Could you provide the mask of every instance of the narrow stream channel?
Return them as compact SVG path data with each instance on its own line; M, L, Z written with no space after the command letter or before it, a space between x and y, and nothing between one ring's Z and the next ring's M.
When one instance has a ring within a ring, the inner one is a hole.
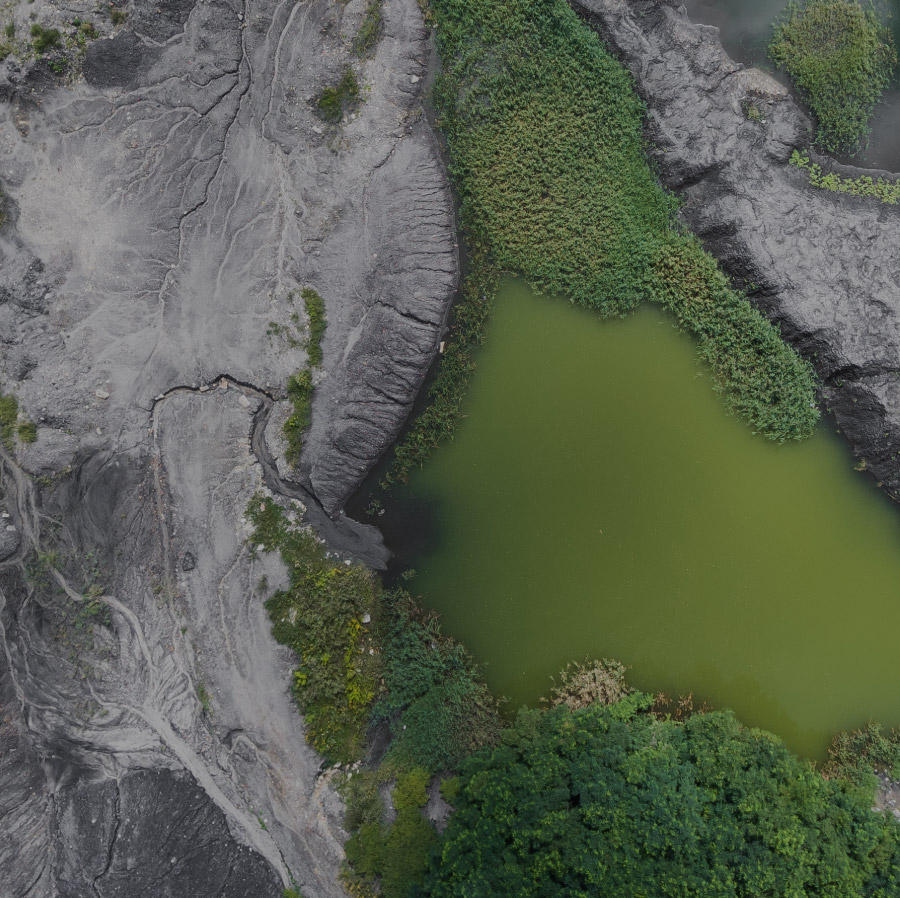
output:
M900 513L854 465L848 449L826 424L805 443L776 445L752 434L743 422L728 416L697 364L693 344L659 309L645 308L629 320L605 322L569 303L536 296L519 280L504 284L458 434L391 502L380 524L401 563L418 570L410 585L486 667L487 680L513 704L534 703L548 690L549 678L569 660L606 655L627 663L634 685L733 708L744 722L774 731L805 756L821 758L833 732L875 719L889 725L900 724L900 673L896 659L900 628Z

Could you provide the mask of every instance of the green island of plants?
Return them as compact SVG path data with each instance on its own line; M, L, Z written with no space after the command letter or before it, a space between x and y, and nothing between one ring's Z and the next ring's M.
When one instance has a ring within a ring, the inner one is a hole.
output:
M876 198L884 204L895 205L900 201L900 182L879 177L874 179L866 174L855 178L845 177L833 172L826 173L819 164L811 161L807 153L793 150L790 160L790 164L807 172L809 183L814 188L855 196Z
M472 256L472 271L463 289L462 324L455 324L430 395L430 405L397 448L397 464L384 481L403 480L441 439L450 436L459 417L460 401L473 368L472 350L482 339L498 270L521 274L538 290L564 295L609 317L629 314L642 300L659 302L673 313L679 325L697 339L698 351L727 407L768 438L780 441L808 437L817 421L813 369L782 341L778 330L733 287L712 258L676 221L677 200L660 187L645 155L642 131L645 111L629 75L563 0L432 0L430 7L443 69L434 91L440 126L448 141L451 173L461 201L460 219Z
M768 54L774 63L784 68L809 105L817 120L816 143L824 150L837 153L851 153L858 150L868 133L868 121L883 92L890 84L898 59L891 31L882 25L873 6L863 6L856 0L803 0L789 4L775 28Z

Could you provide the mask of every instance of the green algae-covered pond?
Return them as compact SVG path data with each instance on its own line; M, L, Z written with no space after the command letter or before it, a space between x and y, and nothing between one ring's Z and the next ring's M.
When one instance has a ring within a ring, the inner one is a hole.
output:
M491 688L518 704L535 702L548 691L549 677L572 659L606 656L625 662L633 685L734 709L745 723L771 729L806 756L821 757L833 732L876 719L888 725L900 724L900 513L863 474L855 472L849 450L825 425L806 443L776 445L752 434L742 422L727 415L695 359L694 346L659 309L643 308L631 320L605 321L564 301L535 296L519 281L503 285L457 437L416 474L385 522L388 536L417 572L411 588L441 613L446 631L461 639L483 665Z

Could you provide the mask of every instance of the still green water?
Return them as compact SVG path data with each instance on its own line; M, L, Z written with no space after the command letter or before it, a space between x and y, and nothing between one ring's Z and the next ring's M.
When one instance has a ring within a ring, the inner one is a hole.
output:
M566 302L535 296L519 281L509 281L501 292L459 433L412 480L403 504L413 501L430 510L434 547L411 560L418 573L412 585L442 616L446 631L461 639L485 668L490 686L517 704L534 703L548 691L549 677L573 658L612 656L630 666L630 682L647 691L687 694L736 711L743 722L773 730L806 756L821 757L834 731L865 724L871 717L891 726L900 723L900 514L865 476L853 470L850 452L826 427L805 443L778 446L752 434L742 422L727 415L696 361L692 342L659 309L643 308L631 320L605 321Z

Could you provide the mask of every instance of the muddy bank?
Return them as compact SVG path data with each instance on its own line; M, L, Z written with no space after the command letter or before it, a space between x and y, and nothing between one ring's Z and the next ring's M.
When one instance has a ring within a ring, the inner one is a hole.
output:
M900 259L900 209L868 199L837 195L808 187L806 174L787 163L793 150L809 146L811 123L782 85L763 73L732 61L723 51L716 28L693 24L674 2L607 0L570 0L573 7L598 31L634 76L638 90L648 105L648 141L663 182L685 200L680 216L763 311L781 326L783 335L813 363L822 383L819 400L832 412L860 462L893 497L900 496ZM745 112L751 102L761 111L761 121L752 121Z

